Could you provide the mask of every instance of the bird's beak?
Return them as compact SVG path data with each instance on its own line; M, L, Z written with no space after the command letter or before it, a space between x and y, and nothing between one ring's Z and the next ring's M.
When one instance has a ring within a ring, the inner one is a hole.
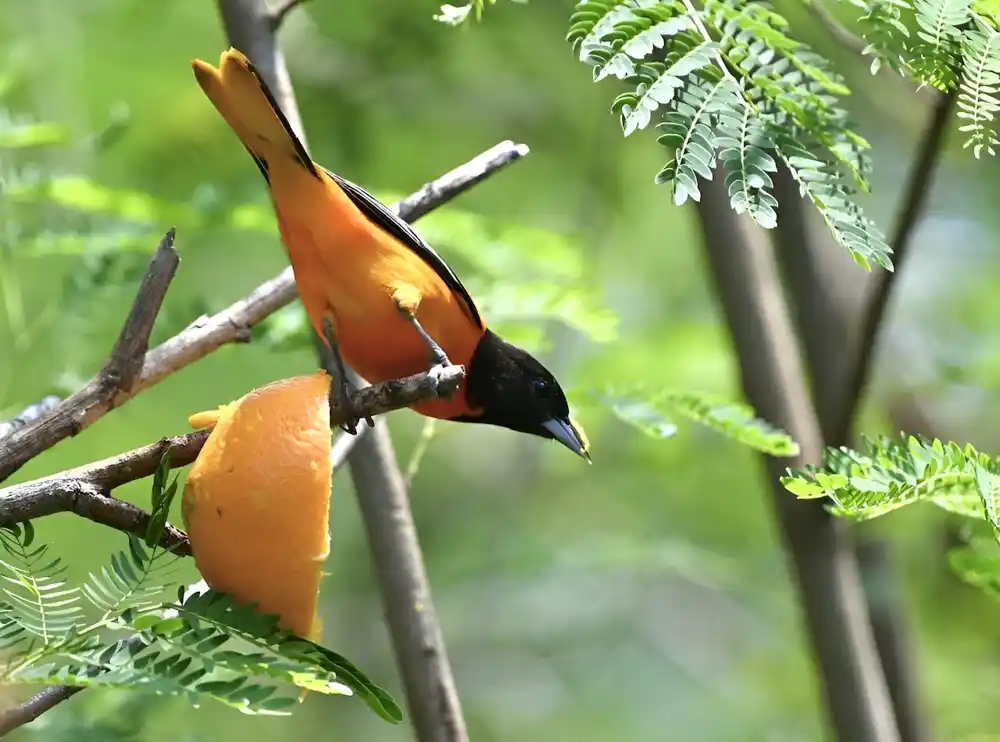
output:
M572 420L565 420L557 418L553 418L542 423L542 427L546 429L560 443L592 464L587 441L581 430L577 429Z

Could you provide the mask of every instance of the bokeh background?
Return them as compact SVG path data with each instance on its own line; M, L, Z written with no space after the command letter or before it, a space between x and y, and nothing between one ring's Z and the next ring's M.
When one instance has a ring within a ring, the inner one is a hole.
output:
M816 740L824 734L817 689L756 454L713 433L684 424L672 438L645 436L597 405L578 411L594 446L592 468L556 446L498 431L441 425L412 484L412 501L436 602L473 739L530 742L633 740ZM534 345L575 391L640 382L650 387L709 391L739 399L737 367L706 270L693 209L677 209L653 177L665 158L650 135L624 138L609 109L614 83L594 84L565 41L570 0L490 6L483 24L453 29L431 19L438 5L427 0L313 0L288 18L280 35L315 159L388 199L405 194L505 138L527 143L532 154L420 223L505 332ZM34 121L54 124L32 147L0 148L0 420L48 393L65 394L95 372L111 346L150 253L164 230L176 224L182 263L153 339L162 340L204 312L219 310L286 266L263 183L253 164L191 78L191 57L215 61L226 43L214 2L6 0L0 4L0 132ZM998 305L996 183L991 162L976 162L953 137L895 302L863 428L888 433L915 398L936 433L997 451L998 430L989 408L1000 380L1000 348L991 330ZM916 508L864 527L893 543L920 692L938 740L984 740L1000 732L1000 612L989 599L953 578L945 562L948 522L937 510ZM410 739L408 727L385 724L354 699L311 697L291 718L252 718L220 706L108 691L87 691L11 737L18 742L335 739L387 742ZM12 481L24 481L186 430L188 414L237 398L254 386L316 368L310 348L282 337L280 321L259 342L223 348L28 464ZM840 49L801 8L778 2L799 37L835 60L855 91L848 104L874 148L874 194L865 205L887 232L926 112L926 98ZM349 657L403 701L347 471L335 477L331 553L322 601L325 643ZM125 543L122 535L69 515L47 518L37 529L80 579ZM405 410L387 418L404 467L421 436L422 419ZM150 485L139 481L117 493L146 506ZM539 300L538 284L565 288Z

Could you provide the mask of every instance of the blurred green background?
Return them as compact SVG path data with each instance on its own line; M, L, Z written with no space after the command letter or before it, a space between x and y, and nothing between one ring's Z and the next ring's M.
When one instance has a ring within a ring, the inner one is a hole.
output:
M816 686L755 453L708 431L683 424L672 439L645 437L596 406L578 412L593 442L593 468L558 447L497 430L441 425L411 489L416 521L472 739L489 740L815 740L824 735ZM705 268L693 209L676 209L653 177L665 158L651 135L623 138L608 110L614 84L595 85L564 41L571 1L488 7L483 24L454 29L433 21L434 1L313 0L289 17L280 35L315 159L388 199L408 192L505 138L527 143L532 154L420 223L506 331L537 344L544 359L575 389L631 382L739 396L737 368ZM227 43L211 1L7 0L0 4L0 130L39 120L65 127L65 142L0 150L4 194L0 207L0 420L48 393L65 393L96 372L114 340L148 257L165 229L176 224L182 262L153 339L162 340L204 312L220 310L286 265L257 169L194 82L189 65L194 56L214 62ZM993 163L976 161L954 141L943 164L898 295L865 418L866 431L889 431L891 406L915 393L940 434L1000 451L1000 428L984 411L1000 384L1000 347L989 333L1000 301ZM984 740L1000 732L1000 609L947 571L945 515L919 507L865 527L893 541L921 691L938 740ZM311 697L291 718L251 718L212 703L195 710L182 701L90 690L10 738L16 740L284 740L299 736L377 742L410 739L407 726L391 727L351 699ZM12 481L23 481L187 430L187 415L232 400L257 385L316 368L309 348L262 342L223 348L28 464ZM331 554L322 602L326 645L343 653L403 701L347 471L335 479ZM848 103L875 149L874 196L865 204L886 232L925 116L925 99L834 46L800 8L779 4L801 38L837 61L855 91ZM500 289L553 276L587 287L588 333L554 320L518 319ZM80 577L125 544L121 535L69 515L47 518L37 529ZM422 419L405 410L388 418L404 467L420 435ZM149 482L138 482L117 492L146 507ZM57 192L32 191L31 182L70 177ZM232 215L250 214L245 228Z

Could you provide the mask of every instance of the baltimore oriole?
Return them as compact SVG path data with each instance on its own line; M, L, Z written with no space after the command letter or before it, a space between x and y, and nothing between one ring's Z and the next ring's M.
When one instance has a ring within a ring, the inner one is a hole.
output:
M404 220L357 185L314 163L289 125L266 84L244 54L232 48L221 55L218 69L198 59L191 62L199 85L250 153L268 184L282 238L309 321L337 358L342 358L371 383L404 377L454 362L466 366L466 376L455 395L412 406L418 413L434 418L495 425L557 441L589 461L587 440L572 420L564 393L554 376L527 352L505 341L488 329L471 296L450 267ZM350 386L346 383L340 391L342 404L349 400Z

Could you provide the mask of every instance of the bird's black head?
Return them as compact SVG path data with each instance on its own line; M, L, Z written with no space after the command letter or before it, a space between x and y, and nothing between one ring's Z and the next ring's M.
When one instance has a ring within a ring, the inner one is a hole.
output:
M487 329L481 338L467 370L466 392L471 405L482 409L482 415L457 418L462 421L497 425L516 431L556 440L588 461L590 457L585 436L572 420L564 393L554 376L527 352L504 341L491 331Z

